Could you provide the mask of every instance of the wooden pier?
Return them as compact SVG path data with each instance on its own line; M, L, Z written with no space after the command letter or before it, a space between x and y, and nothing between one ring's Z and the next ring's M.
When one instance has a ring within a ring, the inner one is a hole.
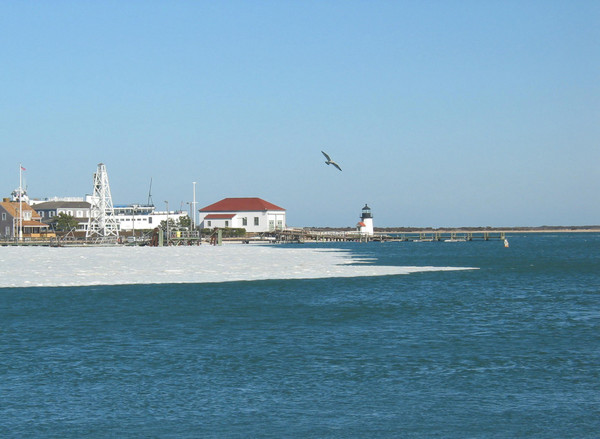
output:
M375 233L372 237L355 231L336 231L332 230L324 231L320 230L288 228L284 230L277 230L244 237L230 238L223 238L223 242L258 243L315 243L338 242L457 242L505 240L505 232L501 231L490 232L486 231L459 232L447 231L437 231L394 233ZM202 236L198 231L173 231L169 233L169 240L160 232L156 231L151 235L140 237L106 241L101 239L91 239L68 237L43 238L20 240L0 240L0 246L44 246L55 247L78 246L97 246L120 245L178 246L201 245L202 243L221 244L221 240L217 238L215 234Z
M505 240L505 232L420 232L418 233L405 233L389 235L384 240L399 241L426 242L437 241L446 242L484 241L495 240Z
M375 233L372 237L355 231L318 231L307 229L287 229L278 231L269 232L262 235L265 238L280 243L339 242L459 242L476 241L505 240L505 232L441 232L437 231L427 232L399 233L390 234L382 233Z
M100 238L91 239L79 238L70 238L66 239L58 238L54 238L46 239L41 238L37 239L25 239L21 240L15 239L10 239L0 240L0 246L16 246L31 247L35 246L48 247L71 247L94 246L114 246L123 244L116 239L110 239L108 240Z
M55 238L51 238L49 239L25 239L21 240L15 239L4 239L0 240L0 246L36 246L59 247L59 241Z

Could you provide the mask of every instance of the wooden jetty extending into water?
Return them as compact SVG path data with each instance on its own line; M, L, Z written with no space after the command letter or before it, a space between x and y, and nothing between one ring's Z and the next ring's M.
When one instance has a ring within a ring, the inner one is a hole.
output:
M37 239L25 239L21 240L15 239L0 239L0 246L36 246L59 247L59 241L55 238L47 238L42 239L41 238Z
M290 229L269 232L262 235L265 239L270 239L276 242L283 243L332 242L455 242L478 241L501 240L505 240L505 232L501 231L478 231L466 232L444 231L413 232L405 233L375 233L372 237L355 231L320 231L308 229Z
M455 242L505 240L505 231L436 231L393 233L376 233L371 236L354 231L318 230L299 228L289 228L282 230L276 230L245 237L223 238L222 242L255 243L315 243L338 242ZM166 245L177 246L184 245L221 244L221 237L216 238L216 233L202 236L199 232L172 231L168 240L159 233L144 237L105 241L101 239L69 238L55 238L48 239L0 240L0 246L44 246L53 247L86 246L139 245L161 246Z

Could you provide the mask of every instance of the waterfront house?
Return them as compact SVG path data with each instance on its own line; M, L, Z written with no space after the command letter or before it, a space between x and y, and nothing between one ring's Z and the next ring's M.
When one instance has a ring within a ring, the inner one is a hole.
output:
M133 231L152 230L168 217L170 221L177 222L180 218L189 215L185 212L162 212L156 211L154 205L145 205L132 204L128 205L114 205L114 217L120 231ZM51 200L31 200L30 202L36 211L40 214L42 222L49 224L53 217L57 216L62 213L74 217L78 222L77 231L86 231L90 220L93 198L88 195L85 199L72 197L68 198L55 198Z
M22 236L25 239L38 238L44 238L54 236L49 230L49 225L42 222L39 214L26 202L12 201L8 198L4 198L0 205L0 236L5 239L14 239L19 237L19 230L22 230Z
M202 228L244 228L248 232L253 233L277 230L283 230L286 225L286 212L283 208L257 197L251 197L247 198L227 198L205 207L199 210L200 216L200 224Z
M33 207L40 216L42 222L49 224L53 218L63 213L63 214L71 216L78 221L77 231L86 231L89 220L91 209L91 205L89 202L81 200L80 201L64 200L60 200L46 201L42 201L32 200Z

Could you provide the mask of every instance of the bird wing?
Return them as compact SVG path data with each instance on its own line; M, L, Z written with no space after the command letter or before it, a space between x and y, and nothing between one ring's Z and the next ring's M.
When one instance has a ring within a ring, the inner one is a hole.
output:
M328 154L323 151L321 151L324 156L326 157L327 161L331 161L331 160Z
M336 163L332 161L331 164L335 166L335 167L341 171L342 171L341 167Z

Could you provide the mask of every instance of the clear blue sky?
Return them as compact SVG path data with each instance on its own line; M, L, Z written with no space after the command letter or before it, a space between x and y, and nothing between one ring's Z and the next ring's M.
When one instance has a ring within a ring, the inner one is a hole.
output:
M192 200L192 182L196 180L199 208L226 197L257 196L286 208L290 226L354 226L365 202L372 208L376 226L483 226L600 224L600 1L270 1L5 1L0 4L1 93L0 98L0 188L5 197L18 185L18 168L22 161L30 197L79 196L92 192L92 175L98 163L106 163L115 204L146 202L151 177L154 204L164 209L166 199L172 209ZM320 151L325 150L343 167L343 173L325 164Z

